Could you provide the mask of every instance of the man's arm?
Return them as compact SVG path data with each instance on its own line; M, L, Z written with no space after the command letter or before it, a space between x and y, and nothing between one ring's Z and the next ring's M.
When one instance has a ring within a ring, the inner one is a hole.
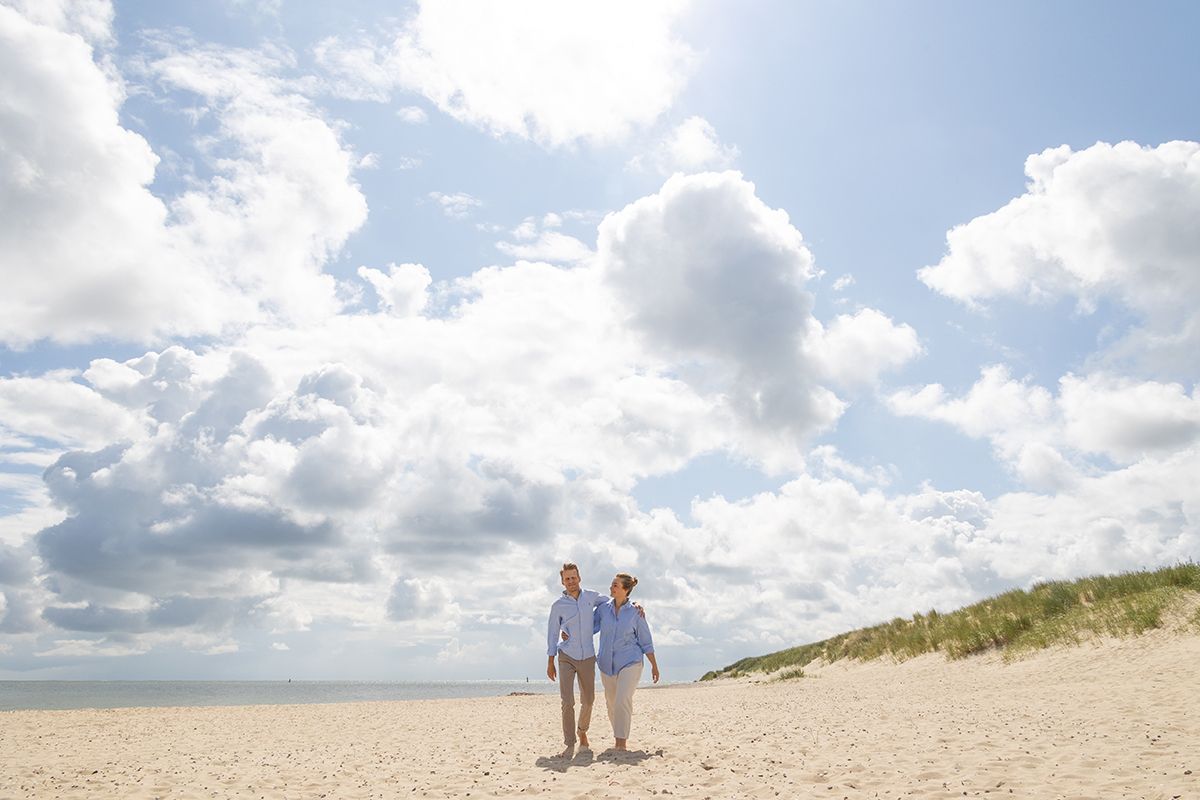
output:
M557 634L561 627L561 619L552 604L547 626L547 653L548 657L547 676L552 681L556 681L556 674L555 657L557 653Z
M607 601L607 596L592 590L583 590L588 592L591 594L596 595L596 599L594 601L594 608L597 607ZM643 619L645 616L645 610L640 604L635 601L630 601L630 603L638 612Z

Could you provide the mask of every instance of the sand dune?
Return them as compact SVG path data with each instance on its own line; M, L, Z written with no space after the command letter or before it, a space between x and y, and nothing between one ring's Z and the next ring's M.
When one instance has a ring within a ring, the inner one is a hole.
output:
M1200 798L1200 636L1158 632L1135 639L1049 652L1009 665L992 656L949 664L932 655L901 664L832 665L812 670L812 677L786 683L723 682L639 690L629 756L605 751L611 741L602 707L593 725L594 749L567 760L548 757L556 748L557 698L548 696L324 705L0 713L0 797L259 798L483 797L628 798L660 795L684 798L863 798L1009 796L1028 798Z

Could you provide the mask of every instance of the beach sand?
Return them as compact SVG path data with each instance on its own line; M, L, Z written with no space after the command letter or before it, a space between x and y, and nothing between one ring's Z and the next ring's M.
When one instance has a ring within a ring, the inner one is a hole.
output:
M557 747L557 696L291 706L0 712L0 798L222 798L516 797L629 798L661 795L680 798L950 798L982 796L1036 798L1200 798L1200 636L1155 632L1142 637L1050 651L1007 665L994 655L948 663L937 655L901 663L837 664L811 670L812 677L781 683L724 682L639 689L628 756L605 752L612 742L600 692L592 732L594 750L567 760L550 757Z

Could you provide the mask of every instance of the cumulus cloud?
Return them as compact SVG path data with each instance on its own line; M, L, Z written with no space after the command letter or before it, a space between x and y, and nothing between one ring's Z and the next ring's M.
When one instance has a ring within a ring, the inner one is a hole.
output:
M1199 497L1191 476L1200 465L1200 455L1195 447L1179 450L1163 458L1145 459L1132 465L1083 478L1070 491L1051 494L1013 493L998 498L992 505L992 519L973 548L981 562L990 564L1002 579L1024 581L1123 571L1134 565L1167 565L1194 558L1200 546Z
M648 156L637 156L629 162L633 169L653 168L664 174L724 169L733 165L740 153L736 146L723 144L714 127L702 117L692 115L674 128L658 142Z
M177 421L161 423L154 433L135 442L64 454L46 471L45 482L57 506L67 511L67 518L40 531L32 541L52 595L40 617L58 629L108 635L136 635L181 629L198 650L220 645L234 623L258 614L273 616L267 602L279 596L284 581L326 585L369 582L376 568L354 543L357 534L329 514L357 507L371 500L374 475L385 473L370 442L355 434L369 410L369 389L339 367L309 373L293 390L277 397L271 377L254 359L234 353L220 378L208 381L194 370L176 374L174 380L193 384L190 405Z
M92 44L106 45L111 43L114 11L111 0L6 0L6 4L17 10L28 19L38 24L66 33L78 35Z
M627 550L606 549L577 537L568 546L584 565L616 563L642 577L639 589L656 625L680 629L695 638L709 663L719 663L755 648L755 652L817 639L855 627L932 608L947 610L1018 584L1128 569L1129 565L1169 564L1188 557L1200 542L1196 511L1199 494L1185 475L1198 464L1194 449L1165 461L1083 479L1074 492L1055 494L1014 493L990 501L976 492L942 492L932 488L890 497L873 488L861 489L835 477L800 477L773 491L735 503L719 497L693 504L694 525L684 525L669 512L630 515L624 522ZM781 630L774 612L786 603L792 624ZM674 653L686 659L687 647Z
M898 365L918 352L914 332L906 327L897 327L876 311L838 320L827 333L812 315L812 297L805 285L815 274L813 257L784 211L768 208L739 173L727 172L671 177L659 191L607 217L599 228L598 261L604 280L619 299L628 320L650 352L681 365L678 375L699 391L720 392L737 420L773 439L797 442L834 424L845 404L825 383L828 376L869 382L880 369ZM855 368L838 364L839 354L859 347L866 358Z
M138 443L63 456L46 475L47 485L69 517L33 539L39 563L13 548L0 553L0 580L13 626L70 633L39 650L45 659L140 651L173 641L203 652L230 645L239 623L295 632L337 619L409 642L458 642L464 664L484 658L488 647L521 647L553 585L553 561L567 555L584 564L593 585L615 568L636 572L655 627L675 643L680 662L704 667L752 647L785 646L911 611L953 607L1017 583L1175 561L1195 552L1198 542L1195 446L1161 449L1123 469L1079 475L1070 492L1009 494L990 501L977 493L924 490L887 497L887 471L856 466L825 445L807 454L822 470L737 503L718 497L693 503L691 525L662 509L644 513L631 499L622 476L652 468L669 471L699 451L733 444L714 404L685 383L632 382L629 363L602 365L599 379L577 366L597 330L572 333L552 321L528 331L507 305L529 297L527 286L559 283L544 298L543 312L589 325L585 302L556 310L559 301L578 296L586 270L521 265L477 275L455 314L439 319L360 315L311 333L312 341L258 335L244 344L253 355L170 353L188 408ZM1057 400L997 369L956 406L942 394L906 395L912 407L938 413L980 436L1009 436L1023 417L1067 432L1078 399ZM1165 385L1142 389L1161 402L1137 446L1155 446L1160 420L1187 416L1181 389ZM153 405L159 395L137 393L136 382L109 363L88 372L132 405ZM512 587L512 578L545 563L547 586ZM796 626L781 630L767 611L783 602L795 609ZM557 328L559 352L532 349ZM1093 446L1129 446L1129 440L1103 433ZM49 595L29 593L34 563ZM139 376L151 366L143 356L126 363ZM1121 388L1099 381L1097 393Z
M107 398L85 384L75 380L76 376L72 371L56 371L37 377L0 377L0 431L7 429L69 447L99 447L116 440L137 438L144 422L141 414Z
M381 304L392 313L401 316L411 316L421 313L428 301L428 290L432 282L428 269L419 264L390 264L386 274L379 270L366 267L359 267L358 275L369 283L375 290Z
M449 611L457 612L457 607L451 609L452 604L450 592L440 580L411 578L397 580L394 584L388 598L387 608L389 617L398 620L416 620L428 622L438 619Z
M210 272L231 283L266 309L301 324L338 311L332 278L321 271L324 264L366 220L366 201L351 175L358 159L342 144L335 129L296 87L278 75L291 65L290 55L214 48L173 48L150 65L151 73L167 86L197 95L217 116L220 134L235 147L236 157L217 160L218 175L199 190L186 192L172 203L172 212L179 220L178 233Z
M887 399L895 414L945 421L971 437L989 439L1002 461L1031 486L1041 488L1065 488L1077 485L1084 474L1101 474L1115 464L1122 466L1174 457L1193 449L1200 438L1200 404L1194 391L1189 395L1181 385L1137 380L1099 372L1082 377L1069 374L1059 380L1056 394L1026 379L1014 379L1005 366L995 365L984 369L980 378L963 397L951 398L940 384L897 391Z
M852 315L839 315L820 334L820 346L817 350L819 360L830 381L839 386L852 387L867 385L878 379L881 374L899 367L921 354L923 349L916 331L909 325L896 323L884 314L874 309L864 309Z
M6 289L0 302L0 341L19 344L45 337L79 340L100 332L126 332L145 312L138 307L145 302L188 320L194 315L174 296L176 279L192 297L211 297L207 287L186 274L168 277L158 266L167 251L164 230L167 208L148 191L158 159L143 138L119 126L116 113L125 89L94 62L90 45L79 36L31 20L0 4L0 90L8 100L0 111L0 201L7 210L0 224L0 249L6 265Z
M352 98L384 100L397 90L419 93L453 118L500 136L511 135L531 139L549 147L566 146L580 140L601 144L622 140L633 128L650 124L667 109L684 86L695 56L673 31L687 5L681 1L650 4L629 1L567 4L537 0L492 7L457 1L420 3L417 13L386 43L328 38L315 47L317 59L329 72L334 90Z
M592 250L582 241L559 230L563 223L562 215L550 213L540 218L528 217L510 233L515 241L509 242L502 241L495 244L498 250L516 259L567 264L585 261L594 255Z
M1110 349L1113 355L1132 357L1195 378L1195 352L1200 343L1200 321L1193 300L1200 292L1200 273L1195 266L1200 247L1200 228L1194 222L1200 214L1200 142L1174 141L1153 148L1126 141L1115 145L1100 143L1076 153L1065 145L1028 157L1024 168L1029 180L1027 192L996 211L954 228L947 234L947 252L940 262L917 273L922 281L942 294L972 305L1007 296L1033 302L1072 297L1087 313L1105 298L1131 310L1141 322Z
M980 378L963 397L951 398L941 384L931 384L919 389L902 389L888 396L888 403L892 411L899 416L914 416L947 422L972 438L984 438L991 442L1000 460L1030 485L1044 489L1065 488L1078 478L1076 471L1062 451L1061 422L1053 395L1027 378L1014 379L1006 366L995 365L983 368Z
M948 422L974 438L1026 428L1040 429L1054 414L1053 396L1045 389L1032 383L1029 379L1015 380L1006 366L994 365L982 369L981 376L964 397L956 399L949 398L944 387L939 384L930 384L918 390L907 389L898 391L889 397L892 409L902 415L919 416Z
M10 100L0 112L0 199L9 211L0 223L0 249L6 264L7 290L0 301L0 341L19 346L44 338L74 343L104 336L143 341L167 336L218 333L230 324L274 316L307 320L336 311L332 279L320 273L323 263L365 219L366 204L350 176L356 160L306 99L277 75L290 64L286 54L201 48L163 40L160 57L148 61L146 71L164 90L190 92L217 127L196 140L214 175L166 202L150 192L159 160L144 138L122 127L117 116L127 90L116 70L75 30L108 24L106 15L84 13L100 4L77 3L48 6L31 18L0 5L0 87ZM79 25L58 24L59 16Z
M1082 378L1072 375L1065 376L1060 382L1059 403L1064 417L1064 434L1067 441L1082 451L1102 454L1119 463L1132 463L1144 457L1168 454L1194 446L1200 438L1200 397L1195 389L1189 394L1177 383L1168 384L1150 381L1143 382L1101 373Z
M637 566L660 583L661 631L681 646L702 647L718 622L685 610L699 580L760 581L726 532L689 529L667 512L642 513L629 493L640 478L676 471L703 452L724 451L761 465L805 462L813 433L834 421L845 402L827 384L850 385L827 366L852 353L864 379L904 361L910 329L867 313L823 326L813 317L806 283L813 272L811 255L783 212L766 207L740 175L729 173L673 178L659 191L602 221L596 255L566 267L523 260L434 286L420 264L359 269L359 278L379 295L379 311L335 315L306 326L259 324L235 342L192 349L174 346L126 360L96 359L81 374L26 379L67 384L67 405L111 409L115 420L134 420L129 432L61 442L44 484L61 515L11 543L36 556L37 595L28 583L4 592L15 619L38 635L44 658L63 658L85 646L95 653L172 644L203 652L234 646L249 628L261 635L346 624L382 631L415 647L456 635L465 653L509 646L533 624L527 610L543 596L535 585L527 599L502 589L504 581L550 555L570 550L605 566ZM858 469L829 449L819 458L827 473L882 484L885 474ZM551 214L519 227L512 239L530 244L561 227L565 216ZM700 579L672 572L673 550L693 552ZM807 593L828 603L849 588L820 585ZM741 605L727 611L736 620L755 611ZM30 416L22 425L53 427Z

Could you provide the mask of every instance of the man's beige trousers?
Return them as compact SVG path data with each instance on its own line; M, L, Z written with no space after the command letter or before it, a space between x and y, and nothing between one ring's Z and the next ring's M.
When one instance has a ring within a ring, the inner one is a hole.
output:
M595 691L595 670L596 660L595 656L581 660L576 660L559 651L558 656L559 685L562 704L562 726L565 745L572 746L576 741L576 731L587 733L589 729ZM580 689L580 707L577 726L575 714L574 686L577 676Z

